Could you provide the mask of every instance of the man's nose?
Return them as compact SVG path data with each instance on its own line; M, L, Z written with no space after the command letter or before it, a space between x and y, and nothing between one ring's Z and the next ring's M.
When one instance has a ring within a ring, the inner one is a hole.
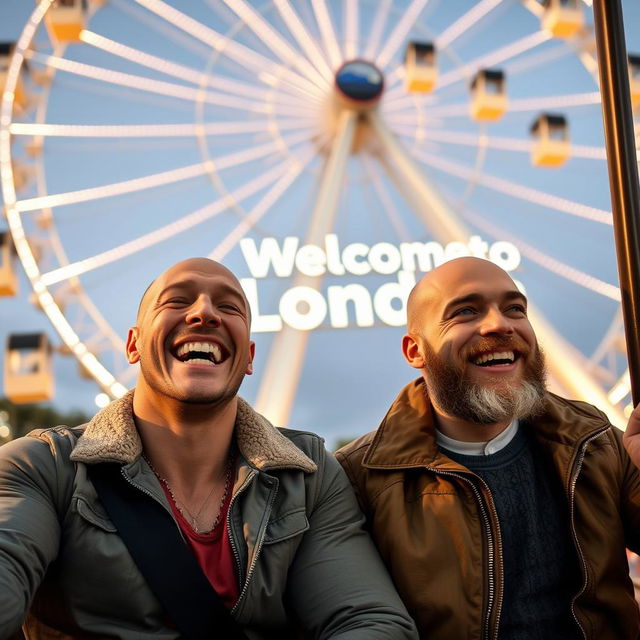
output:
M481 334L484 335L495 333L506 334L512 334L514 330L513 325L510 318L503 313L498 307L490 307L482 319L480 330Z
M198 298L189 309L186 317L186 321L188 325L199 324L216 326L220 324L220 316L216 308L209 297L203 295Z

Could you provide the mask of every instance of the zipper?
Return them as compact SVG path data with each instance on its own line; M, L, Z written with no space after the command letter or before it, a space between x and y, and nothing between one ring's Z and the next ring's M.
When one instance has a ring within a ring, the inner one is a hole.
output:
M249 584L259 557L263 545L266 532L266 524L257 543L257 545L251 565L249 568L242 590L237 601L231 611L232 614L236 612L243 598L248 590ZM276 492L272 490L270 499L267 505L266 512L270 512L275 499ZM231 534L229 537L235 554L237 553ZM236 495L239 495L242 489L248 484L248 479L243 485ZM228 516L231 510L231 504L230 504Z
M484 500L476 485L472 480L461 474L445 471L427 466L426 469L436 474L454 477L464 481L470 486L480 507L480 511L485 528L488 544L488 598L484 628L484 638L490 638L490 618L496 596L495 591L495 583L494 574L495 564L494 541L493 533L490 519L485 508ZM502 604L502 600L500 598L497 603L495 632L493 635L494 640L497 639L498 630ZM502 555L502 548L500 536L498 536L499 548L499 554ZM478 477L488 492L490 495L490 490L484 481Z
M226 525L229 539L235 560L238 580L238 584L243 584L243 579L241 565L241 561L237 546L233 536L233 531L231 525L231 514L232 508L238 496L241 495L252 480L256 476L256 471L252 470L236 493L232 495L227 512L226 519ZM236 603L233 608L235 610Z
M574 464L574 471L571 477L569 488L569 506L571 530L574 543L577 550L579 558L582 564L584 580L581 588L571 601L571 611L574 619L583 636L584 640L587 640L587 635L576 615L575 610L575 604L577 600L584 592L588 584L587 564L580 544L577 535L574 518L575 510L575 492L577 481L586 453L587 446L594 440L602 435L609 428L606 428L591 436L584 441L581 446L580 453Z

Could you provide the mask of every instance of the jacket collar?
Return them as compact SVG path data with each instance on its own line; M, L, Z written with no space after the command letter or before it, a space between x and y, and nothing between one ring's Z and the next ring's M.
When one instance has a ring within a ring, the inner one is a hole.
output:
M111 403L91 420L78 440L71 455L73 461L91 464L106 462L129 464L138 459L142 453L142 444L133 417L133 401L134 391L130 390L125 396ZM246 401L238 396L238 407L235 428L236 439L240 452L251 465L261 470L276 469L298 469L308 473L316 472L317 465L262 416L253 410Z
M403 388L380 424L363 458L363 465L368 468L387 469L413 468L427 466L444 470L458 471L460 466L441 453L437 444L433 411L423 378L418 378ZM548 392L545 396L544 410L540 415L524 423L525 428L532 430L536 439L549 443L574 447L591 436L610 427L607 417L594 407L582 402L570 401Z

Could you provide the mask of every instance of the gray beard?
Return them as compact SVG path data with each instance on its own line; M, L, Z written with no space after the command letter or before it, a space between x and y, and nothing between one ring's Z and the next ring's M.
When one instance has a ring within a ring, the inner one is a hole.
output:
M522 381L514 385L509 384L499 388L486 387L467 380L462 372L450 365L442 362L427 344L425 350L426 367L425 376L428 393L435 405L445 413L475 424L493 424L507 420L530 418L541 413L544 405L545 385L545 367L544 356L538 346L534 359L528 364Z

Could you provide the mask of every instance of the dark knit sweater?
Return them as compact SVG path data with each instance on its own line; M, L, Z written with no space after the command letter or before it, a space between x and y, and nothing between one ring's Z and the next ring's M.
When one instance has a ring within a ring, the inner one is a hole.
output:
M571 598L576 593L580 575L569 529L566 500L559 482L545 466L541 455L536 455L534 447L521 427L512 441L497 453L489 455L464 455L443 449L444 453L478 475L486 484L491 492L500 524L504 565L504 595L499 628L499 640L571 640L581 637L570 609Z

